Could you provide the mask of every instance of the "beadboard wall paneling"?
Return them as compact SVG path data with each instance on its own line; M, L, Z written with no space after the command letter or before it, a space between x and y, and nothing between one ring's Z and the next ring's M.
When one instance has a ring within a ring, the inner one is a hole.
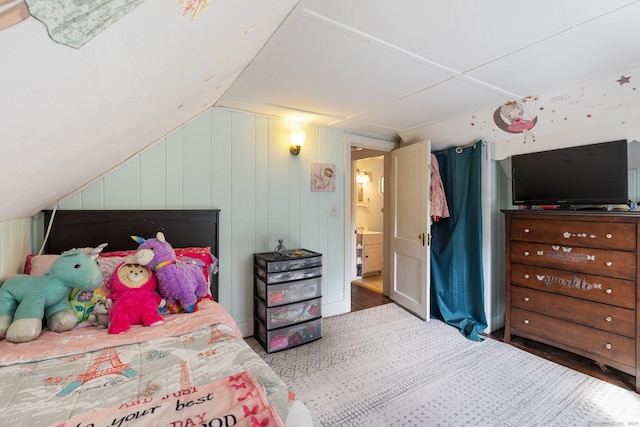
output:
M220 301L240 325L244 332L252 332L253 306L253 253L273 250L280 238L289 249L301 247L323 253L323 305L332 307L333 312L346 312L344 273L344 172L344 131L306 124L306 141L299 156L289 155L289 131L287 122L283 120L221 109L213 109L206 112L81 190L59 202L59 209L182 209L221 208L220 237ZM336 192L310 192L311 164L315 162L336 164Z
M22 273L24 269L24 262L28 254L31 253L32 242L31 223L31 218L20 219L0 222L0 262L0 283L3 283L8 277L18 273Z
M253 258L245 252L246 248L253 248L257 247L255 243L257 230L256 225L256 215L268 215L264 206L259 206L256 200L256 145L258 140L255 116L237 115L231 122L231 158L227 167L236 172L226 194L230 195L229 204L234 215L230 225L232 240L227 247L231 254L231 283L251 283L253 276ZM246 298L232 298L233 303L232 310L244 312L247 308ZM264 144L264 140L257 143Z
M166 155L167 144L156 143L146 151L144 156L140 156L140 172L141 176L145 176L145 179L141 181L140 194L140 205L149 207L148 209L164 209L168 204L167 190L168 186L167 179L168 174L167 169L166 159L172 157Z

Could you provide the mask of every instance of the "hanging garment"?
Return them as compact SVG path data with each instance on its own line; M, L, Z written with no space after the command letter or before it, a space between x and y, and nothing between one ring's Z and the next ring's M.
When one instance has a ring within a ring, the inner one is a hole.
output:
M438 160L434 154L431 154L431 179L430 192L431 214L433 220L437 222L441 218L446 218L450 216L443 184L440 173Z

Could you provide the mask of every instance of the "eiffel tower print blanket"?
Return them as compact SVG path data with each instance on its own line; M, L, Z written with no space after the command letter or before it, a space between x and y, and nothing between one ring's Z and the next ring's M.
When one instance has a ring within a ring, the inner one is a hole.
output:
M147 427L156 425L183 426L260 426L285 427L274 409L268 402L262 388L247 371L228 377L198 386L193 386L168 395L139 399L114 407L79 415L70 420L54 423L50 427L107 426Z
M242 374L243 386L255 391L256 397L247 408L248 415L271 416L274 420L285 419L291 404L289 391L284 383L242 338L235 323L219 304L209 300L200 302L197 312L166 315L164 324L152 327L135 326L123 335L107 334L106 330L89 327L62 333L45 332L37 339L28 343L16 344L0 341L0 404L0 426L115 426L119 427L157 425L180 427L215 424L216 417L241 417L246 409L230 395L234 385L229 383L229 378ZM217 405L208 398L212 388L223 386L227 391L231 404ZM146 423L155 412L162 415L163 424ZM259 422L255 425L277 426L276 420L266 424ZM100 414L104 415L110 420L90 418Z

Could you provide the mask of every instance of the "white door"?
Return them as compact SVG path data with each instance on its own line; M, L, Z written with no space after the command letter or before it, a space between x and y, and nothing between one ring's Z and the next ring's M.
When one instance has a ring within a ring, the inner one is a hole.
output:
M430 316L430 256L429 252L430 230L430 207L428 194L430 186L430 141L422 141L392 151L392 180L387 180L391 185L391 236L390 240L391 268L391 281L390 298L422 319L428 320Z

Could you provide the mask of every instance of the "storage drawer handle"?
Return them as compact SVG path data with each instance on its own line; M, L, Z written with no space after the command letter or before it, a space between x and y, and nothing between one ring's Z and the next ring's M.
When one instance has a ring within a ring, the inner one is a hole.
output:
M525 251L524 254L525 256L529 256L530 252L529 254L529 251Z
M612 321L612 317L610 316L606 316L605 319L607 322L611 322Z
M613 237L612 234L608 233L608 235L607 233L605 237L608 239L611 239Z
M527 319L526 319L522 322L525 324L529 324L531 322Z
M612 347L613 346L609 343L608 342L605 346L606 349L611 349Z
M527 302L531 299L529 297L525 297L522 299L526 302Z
M608 288L610 289L606 289L605 292L606 294L610 294L612 293L612 289Z
M530 231L530 229L529 228L525 228L524 231L525 233L529 233Z
M611 261L607 261L606 263L605 261L605 265L608 267L612 266L612 262Z
M529 274L525 274L522 276L526 279L527 279L531 276Z

